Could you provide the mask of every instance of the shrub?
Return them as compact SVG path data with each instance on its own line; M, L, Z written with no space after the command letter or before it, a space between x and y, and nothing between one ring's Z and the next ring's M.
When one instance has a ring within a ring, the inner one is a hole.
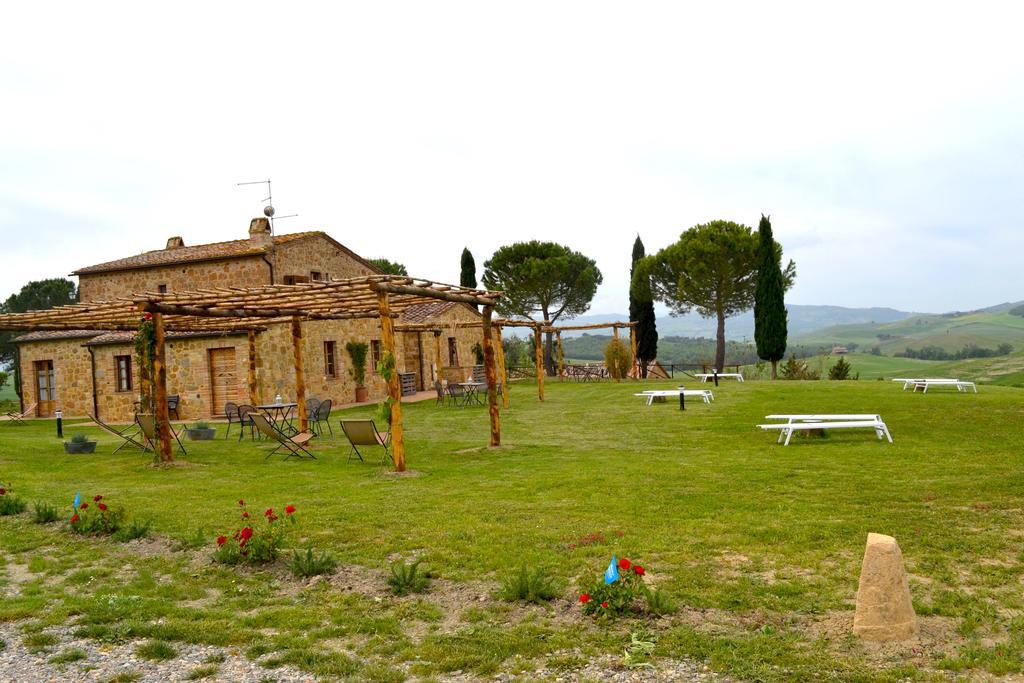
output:
M352 340L346 343L346 349L352 362L352 367L350 371L358 387L363 387L365 384L365 376L367 364L367 358L369 347L367 343Z
M632 365L633 360L631 352L621 340L614 338L605 346L604 352L605 364L609 375L617 381L627 377Z
M518 571L512 573L505 578L499 595L501 599L508 601L521 601L539 604L557 597L558 592L553 578L543 569L539 567L530 570L523 564Z
M419 571L419 566L423 560L419 559L411 563L403 561L396 562L391 565L391 574L386 581L394 594L401 595L408 593L420 593L425 591L430 581L430 570Z
M830 380L846 380L850 378L851 365L841 355L837 362L829 369L828 374Z
M651 592L644 583L645 569L625 558L613 559L616 565L618 577L609 584L603 576L585 585L579 600L585 614L601 619L606 619L640 611L639 598L644 597L650 603L651 598L647 597ZM667 595L655 599L661 607L668 602Z
M243 500L239 500L238 504L241 509L241 525L231 536L221 535L216 540L217 546L212 558L219 563L232 565L244 562L256 564L265 564L277 559L285 540L286 528L272 508L268 508L263 514L264 524L260 525L252 521ZM296 524L295 506L289 504L285 509L286 518L290 524Z
M27 503L19 498L11 492L9 483L6 486L0 485L0 516L5 516L19 514L23 512L27 507Z
M311 547L303 554L296 550L293 555L289 566L293 574L297 577L307 578L313 576L332 573L336 568L338 563L334 556L325 551L316 555Z
M78 432L73 434L70 439L70 442L74 444L84 444L90 442L86 434Z
M485 360L484 353L481 343L477 342L470 348L474 356L475 364L478 365L483 365Z
M149 537L152 526L152 520L148 519L141 520L137 519L133 519L121 527L114 535L115 539L121 541L126 541Z
M812 370L804 360L798 360L792 353L789 358L781 367L781 378L787 380L817 380L821 378L821 371Z
M56 506L44 501L35 501L33 504L33 521L38 524L48 524L57 521L59 517L59 513Z
M104 501L104 496L98 494L93 497L92 505L87 500L80 503L70 521L71 530L76 533L90 535L111 535L119 530L124 520L124 511L116 507L112 507Z
M193 430L205 430L210 429L210 425L207 421L203 420L197 420L192 427Z

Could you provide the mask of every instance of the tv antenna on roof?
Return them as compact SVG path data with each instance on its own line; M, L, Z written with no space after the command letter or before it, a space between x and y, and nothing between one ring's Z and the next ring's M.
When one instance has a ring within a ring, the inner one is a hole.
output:
M272 198L271 181L268 177L268 180L243 182L237 183L236 186L266 184L268 189L268 196L262 200L266 205L263 210L264 215L269 219L272 235L274 232L274 227L275 215L276 211L273 205ZM291 215L279 216L276 217L279 220L298 216L298 214L289 214Z

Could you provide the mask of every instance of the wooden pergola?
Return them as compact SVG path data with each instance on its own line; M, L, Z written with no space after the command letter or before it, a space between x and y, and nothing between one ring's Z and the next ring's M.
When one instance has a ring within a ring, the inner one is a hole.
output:
M617 321L605 323L596 323L584 325L576 325L550 326L543 328L542 332L554 332L556 336L558 371L559 380L563 380L564 358L561 333L565 331L580 331L612 328L614 339L619 339L619 328L628 328L630 332L630 347L634 365L636 364L637 343L636 334L637 322L633 321L626 322Z
M382 350L395 356L395 318L408 307L439 301L465 302L481 307L484 356L490 421L490 446L500 446L500 420L496 394L497 376L491 332L493 309L502 292L472 289L403 276L379 275L340 280L243 288L199 289L185 292L163 293L147 292L113 300L68 305L42 311L0 315L0 330L138 330L141 315L151 314L155 333L153 373L155 416L158 423L161 461L172 462L172 441L166 397L166 332L171 331L193 332L248 331L250 395L255 393L255 332L273 323L290 323L296 379L296 400L301 431L308 428L303 377L302 322L310 320L342 320L380 318ZM400 382L396 371L388 380L388 392L391 399L391 431L396 471L406 470Z

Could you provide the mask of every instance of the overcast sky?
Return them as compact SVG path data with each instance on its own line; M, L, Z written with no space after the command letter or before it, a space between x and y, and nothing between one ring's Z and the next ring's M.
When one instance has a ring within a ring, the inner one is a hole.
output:
M30 279L59 276L86 265L164 246L167 236L181 235L188 245L244 237L250 217L261 213L262 187L236 187L236 182L272 178L277 214L300 214L277 224L278 233L320 228L364 256L398 259L415 275L457 282L460 250L469 246L479 265L501 244L534 238L562 242L596 259L605 277L591 312L624 312L631 242L639 232L650 252L669 244L688 226L720 218L755 226L762 211L771 214L776 236L799 269L789 303L887 306L916 311L966 309L1024 298L1020 268L1024 247L1024 13L1010 4L808 3L780 8L778 3L491 3L389 3L169 3L32 3L6 5L0 52L0 296L5 297Z

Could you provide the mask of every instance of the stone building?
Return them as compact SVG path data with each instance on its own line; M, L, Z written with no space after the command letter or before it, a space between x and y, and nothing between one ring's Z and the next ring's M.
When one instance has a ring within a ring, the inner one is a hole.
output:
M247 239L186 247L181 237L168 238L166 248L83 268L72 273L79 278L79 295L82 302L107 300L144 292L169 292L214 287L247 287L349 278L380 273L373 265L320 230L273 236L265 217L252 220ZM139 394L139 375L132 332L82 331L38 331L18 336L22 405L37 403L36 416L46 417L61 409L66 416L82 416L93 413L106 421L131 421ZM245 332L170 332L167 338L167 393L180 396L178 411L181 420L223 416L225 402L248 403L248 339ZM433 331L399 332L396 341L396 366L408 388L431 389L435 378L435 344L441 344L441 379L460 380L470 375L475 361L473 347L480 341L480 328L458 328L456 323L479 321L480 315L472 306L441 301L407 308L396 322L437 325L442 333L436 341ZM356 394L346 345L352 339L370 344L366 383L371 401L386 396L386 384L374 371L380 351L380 327L377 319L306 321L302 322L305 396L351 404ZM271 324L256 334L257 402L271 402L278 394L285 400L295 400L295 373L289 324Z

